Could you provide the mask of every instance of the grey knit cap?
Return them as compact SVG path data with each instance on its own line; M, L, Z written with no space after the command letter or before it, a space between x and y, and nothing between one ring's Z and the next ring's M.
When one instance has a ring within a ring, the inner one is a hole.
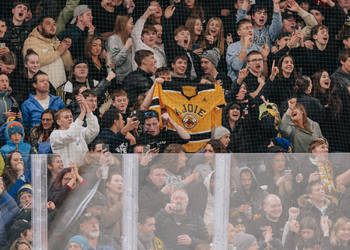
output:
M206 50L201 56L201 58L205 58L209 60L211 62L212 62L215 67L217 67L218 63L220 59L220 53L219 49L215 47L216 48L214 48L210 50Z
M211 132L211 139L219 139L224 136L228 134L230 135L231 134L229 130L226 128L222 126L216 126L218 127L214 127Z
M234 237L234 241L233 244L235 248L233 249L238 250L245 250L249 249L249 248L256 240L256 239L253 235L242 232L240 232Z

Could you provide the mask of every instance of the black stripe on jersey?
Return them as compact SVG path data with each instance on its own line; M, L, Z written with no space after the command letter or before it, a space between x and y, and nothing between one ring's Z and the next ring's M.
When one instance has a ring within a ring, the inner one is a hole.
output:
M199 141L207 139L210 139L211 137L211 132L204 132L206 133L201 133L191 134L191 136L190 141Z
M215 91L215 85L213 84L202 84L190 82L165 82L162 84L162 88L164 92L170 91L172 92L176 92L181 94L189 100L193 97L196 96L202 92L213 91ZM186 96L183 92L183 86L191 86L196 87L196 94L192 96Z
M200 141L210 139L211 137L211 130L210 132L206 132L200 133L202 132L194 133L190 133L191 139L190 137L190 142ZM170 130L175 131L177 130L172 129L168 129Z
M159 98L157 97L155 98L153 98L151 102L150 107L157 106L159 106L160 105L159 100Z
M165 92L166 90L171 91L182 92L182 87L185 86L193 86L197 88L197 93L202 92L200 91L215 90L215 85L213 84L204 84L189 82L165 82L162 84L162 88Z

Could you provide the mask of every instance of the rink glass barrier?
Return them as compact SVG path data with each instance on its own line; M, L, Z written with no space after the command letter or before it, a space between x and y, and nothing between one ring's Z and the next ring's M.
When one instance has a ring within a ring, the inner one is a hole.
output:
M283 153L271 154L219 154L201 153L191 154L179 153L151 155L147 153L118 155L92 154L86 157L86 163L79 167L79 178L74 170L64 168L65 174L52 179L52 168L47 165L48 155L31 155L32 197L32 209L33 249L66 249L77 240L84 238L98 239L97 244L112 249L135 250L143 242L151 242L159 247L182 245L187 246L189 238L198 243L197 249L227 249L232 242L230 229L233 224L236 231L243 230L241 225L247 225L247 220L253 220L264 214L264 206L256 207L258 197L248 201L237 200L237 194L244 187L242 172L251 172L251 185L266 193L274 193L280 197L284 213L288 213L290 207L298 206L298 197L288 196L288 192L304 195L308 192L299 188L306 187L304 179L318 162L323 162L332 172L334 179L334 191L331 186L326 194L341 202L347 189L346 185L337 185L336 176L349 170L350 154L287 154ZM283 177L280 185L288 186L291 182L291 189L283 192L276 188L277 177ZM339 206L339 211L346 216L347 211ZM242 205L247 205L243 212L238 208ZM286 200L287 197L295 197L295 201L291 200ZM187 249L195 249L193 244ZM322 175L318 175L321 181ZM55 204L53 208L51 202Z

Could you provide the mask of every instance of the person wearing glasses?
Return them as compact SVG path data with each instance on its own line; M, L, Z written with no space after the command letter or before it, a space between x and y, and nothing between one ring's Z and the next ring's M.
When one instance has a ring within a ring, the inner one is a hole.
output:
M253 44L254 33L253 26L251 21L247 19L243 19L238 22L237 33L240 39L240 40L236 42L229 45L227 49L226 60L228 68L228 75L234 82L238 77L238 73L243 67L245 63L246 59L246 55L251 51L255 50L259 50L259 47L255 44Z
M105 233L101 231L102 223L99 217L92 215L94 214L88 213L84 213L80 218L78 225L79 225L79 230L78 235L72 236L76 238L76 236L80 235L86 238L88 242L84 241L86 245L87 242L89 246L88 248L82 248L85 249L108 249L119 250L120 248L117 242L116 242ZM70 242L73 240L69 240Z
M244 83L251 98L260 97L263 89L265 85L270 79L265 80L265 70L267 70L266 58L263 53L256 50L252 50L254 51L249 52L247 56L247 63L245 68L239 71L238 79L234 82L239 86Z
M44 110L41 116L41 123L33 127L32 128L30 132L30 139L31 145L36 145L40 143L48 141L51 133L56 126L54 119L54 116L56 111L52 109L48 109Z
M160 128L160 120L158 112L151 110L145 112L144 119L145 133L141 135L141 136L137 138L137 144L145 145L151 149L155 148L159 149L159 152L162 153L166 147L170 144L185 144L189 141L191 136L185 129L174 122L171 118L168 113L164 113L160 116L163 122L163 129ZM176 131L167 129L167 124L170 124Z

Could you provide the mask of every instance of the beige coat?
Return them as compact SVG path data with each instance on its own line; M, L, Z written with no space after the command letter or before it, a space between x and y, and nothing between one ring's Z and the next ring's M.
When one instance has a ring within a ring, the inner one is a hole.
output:
M60 42L56 36L52 38L46 38L40 34L36 27L29 35L27 39L25 40L23 48L23 55L24 57L28 49L32 49L39 55L39 59L42 71L43 71L49 75L49 80L56 89L58 87L66 81L66 71L70 71L73 64L72 58L70 52L66 51L63 55L60 55L57 49L60 44Z

